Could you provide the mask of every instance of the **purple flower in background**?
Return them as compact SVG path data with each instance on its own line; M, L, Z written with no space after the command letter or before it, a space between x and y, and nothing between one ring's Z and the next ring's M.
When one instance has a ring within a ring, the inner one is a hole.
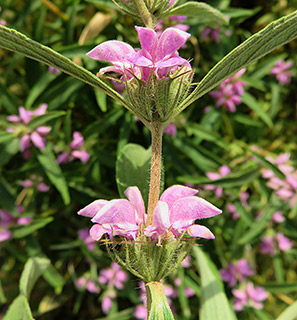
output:
M234 205L232 204L227 204L226 207L226 209L230 212L231 216L234 220L237 220L239 217L240 216L237 211Z
M92 251L95 249L95 241L90 237L88 228L84 228L79 230L78 231L78 235L80 239L82 239L89 250Z
M261 309L264 307L263 306L262 302L267 299L268 295L268 294L263 287L257 286L259 287L254 287L254 283L248 282L245 289L233 289L232 292L235 298L234 301L234 310L238 311L242 311L246 305L247 306L252 307L257 309Z
M27 179L20 182L21 186L25 188L31 188L33 187L37 189L38 191L43 192L47 192L50 188L51 187L42 182L44 181L43 180L42 177L38 177L34 175L32 175L31 174L30 179Z
M96 47L87 54L90 58L111 62L113 66L102 68L99 72L99 77L107 72L111 72L120 73L122 81L131 79L135 76L146 82L147 82L152 71L158 79L164 77L183 66L191 70L189 62L179 56L177 50L184 45L190 34L175 28L168 28L158 37L157 33L152 29L141 27L135 27L138 34L142 49L135 49L128 44L120 41L114 40L104 42Z
M23 107L19 107L19 115L11 115L6 118L13 124L5 131L11 132L17 135L20 139L20 150L23 154L27 160L30 156L30 152L29 148L30 148L32 142L35 147L41 150L45 148L46 141L44 137L46 135L51 131L51 127L47 126L40 126L33 130L28 125L33 118L45 114L47 108L47 104L41 104L38 108L33 111L28 110Z
M214 181L224 177L228 175L231 171L228 166L224 165L219 168L219 172L206 172L206 176L211 180ZM215 194L217 198L221 198L221 197L223 193L223 189L222 187L218 187L215 185L208 184L203 187L208 190L214 190Z
M293 62L291 61L285 62L284 60L280 60L276 62L270 73L275 76L279 83L282 84L288 85L291 81L291 77L293 76L293 72L289 70L288 69L292 68L293 64Z
M165 133L170 136L176 136L177 132L177 131L176 127L174 123L170 123L164 130L164 134Z
M232 76L227 79L218 86L218 91L214 91L210 92L211 97L217 100L216 102L216 106L219 107L223 105L231 112L236 112L236 106L242 102L241 97L244 93L244 86L247 84L239 78L245 73L246 69L244 68Z
M88 152L83 148L84 143L84 139L81 133L77 131L73 133L73 139L69 146L70 151L59 150L63 152L57 157L57 161L59 164L73 161L75 159L79 159L82 163L86 163L89 160L90 156Z
M213 28L209 26L207 26L201 33L200 37L203 39L207 37L208 36L210 36L210 39L216 42L217 44L219 41L219 36L221 29L220 27L216 28Z
M100 240L103 234L107 233L111 239L117 235L122 236L130 240L135 240L143 231L144 235L159 243L166 239L178 237L187 232L190 236L209 239L213 239L214 236L209 229L204 226L195 224L196 219L210 218L221 213L220 210L205 200L201 198L194 196L198 191L194 189L179 185L174 185L164 191L154 211L153 218L153 223L143 229L147 219L144 203L140 192L137 187L130 187L124 192L128 199L116 199L109 201L100 199L93 202L78 212L79 215L90 217L95 225L91 228L90 233L91 237L96 240Z
M277 248L281 251L285 251L293 247L293 245L292 241L281 233L280 232L273 236L274 237L268 236L262 237L259 246L259 252L263 254L267 254L273 257L276 253L276 248Z
M7 24L5 20L4 19L0 19L0 25L6 26ZM1 13L2 9L0 6L0 11Z
M94 293L99 294L101 290L99 286L92 280L85 277L80 277L75 281L75 285L78 290L86 290L91 293Z
M54 67L50 66L49 67L49 73L56 74L57 73L59 73L62 72L58 69Z
M114 262L112 262L111 267L106 269L101 270L99 275L98 282L102 284L106 284L107 286L107 290L102 300L102 311L106 314L107 314L111 307L113 302L112 301L116 296L116 294L114 288L118 288L116 289L121 290L124 288L124 284L128 279L127 274L123 271L119 265Z
M232 287L236 285L237 281L242 282L244 282L247 276L250 276L254 274L254 272L247 262L246 259L241 259L236 262L238 263L229 263L226 269L221 269L220 272L223 281L228 283L229 287Z
M274 190L281 200L288 202L291 209L295 205L297 198L297 171L294 167L289 164L290 154L288 153L282 153L275 159L271 157L266 157L267 160L276 165L281 172L285 175L285 179L281 179L275 176L272 170L266 169L262 169L262 174L263 178L269 179L267 183L268 187Z

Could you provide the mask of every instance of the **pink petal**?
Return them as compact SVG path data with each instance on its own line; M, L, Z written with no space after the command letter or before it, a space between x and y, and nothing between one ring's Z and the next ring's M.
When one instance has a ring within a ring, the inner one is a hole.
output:
M99 224L94 224L90 230L90 237L94 240L96 241L100 240L102 236L106 233L110 233L110 230L106 229L100 225Z
M28 135L24 135L20 140L20 151L23 152L30 147L31 143L30 145L30 136Z
M221 178L221 175L219 173L211 172L207 172L205 173L206 175L209 179L215 181L213 180L217 180Z
M51 131L51 127L47 126L41 126L36 128L36 132L37 132L42 135L46 135L47 134Z
M222 211L207 201L203 199L198 197L191 196L180 199L175 202L170 210L170 223L180 222L184 222L186 226L187 221L193 221L197 219L207 218L212 217L221 213Z
M112 40L104 42L103 43L97 46L85 55L93 59L99 60L108 61L112 63L117 62L123 63L126 59L127 55L134 53L134 49L129 44L119 41L115 40Z
M41 150L43 150L45 147L45 139L38 134L37 132L33 132L32 134L31 132L30 138L31 136L31 140L35 146Z
M11 231L4 229L5 230L0 230L0 242L3 242L8 240L12 238L12 234Z
M169 214L169 209L167 203L162 201L158 201L157 205L154 211L153 218L153 224L152 226L156 228L159 232L160 233L166 230L168 230L171 224L170 225Z
M215 237L211 231L206 227L201 225L191 225L187 230L188 234L193 237L196 237L208 239L214 239Z
M153 66L153 62L144 56L138 53L139 52L135 52L133 53L127 57L127 60L132 63L136 65L136 66L145 67Z
M136 187L128 187L125 191L124 193L125 195L133 206L135 207L137 213L138 221L136 222L140 223L144 223L145 217L145 208L142 196L140 190Z
M95 215L91 221L95 223L104 224L108 224L117 226L118 228L130 230L137 230L138 228L136 225L136 217L135 210L128 200L124 199L115 199L110 201Z
M159 40L157 52L157 60L160 60L169 57L175 53L180 47L184 45L187 39L191 36L190 34L175 28L170 27L172 28L167 28L162 34Z
M26 225L30 223L32 223L30 222L34 219L31 217L22 217L18 219L17 222L18 225Z
M67 153L64 153L60 154L57 158L57 163L59 164L63 163L67 163L67 162L71 161L70 158L69 154Z
M45 113L47 109L48 105L44 103L45 104L41 104L38 108L33 111L32 110L32 115L37 116L39 116L45 114Z
M222 177L224 177L230 173L231 171L229 167L225 165L221 167L220 166L219 171Z
M192 196L196 195L198 192L198 190L188 187L180 185L173 185L165 190L161 196L159 201L163 201L167 203L170 210L175 201L176 201L181 198Z
M153 61L155 61L157 48L158 48L158 39L157 35L155 31L149 28L139 27L136 26L135 28L138 34L138 35L142 49L147 53L152 60Z
M163 61L157 62L155 65L156 68L159 69L168 68L176 66L180 66L184 65L190 69L191 69L191 67L190 63L186 60L180 57L173 57L168 59L167 59Z
M71 143L70 142L70 146L72 149L76 149L82 147L84 142L84 139L81 133L76 131L76 132L73 133L73 139Z
M19 116L15 115L10 115L9 117L8 115L6 119L11 122L20 122L21 120Z
M43 183L39 183L37 186L37 190L41 192L47 192L50 188L49 186Z
M99 211L104 206L109 202L107 200L103 200L99 199L94 201L93 202L82 209L78 211L78 214L84 216L93 218Z
M20 185L23 187L27 188L32 187L34 183L33 182L32 180L27 179L22 181L21 181Z
M71 154L73 157L81 160L81 162L85 163L89 160L90 156L88 152L85 150L76 150L71 153Z
M32 112L28 110L27 110L23 107L19 107L19 113L20 117L24 124L28 124L30 121L32 117Z

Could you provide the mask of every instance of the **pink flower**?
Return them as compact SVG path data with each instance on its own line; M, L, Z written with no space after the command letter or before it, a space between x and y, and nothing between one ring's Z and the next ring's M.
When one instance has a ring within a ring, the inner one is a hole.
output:
M44 181L43 180L42 177L38 177L34 175L32 175L31 174L30 179L23 180L20 184L25 188L31 188L33 187L37 189L38 191L43 192L47 192L50 188L51 187L42 182Z
M95 240L100 240L103 234L107 233L110 238L117 235L122 236L131 240L135 240L143 232L144 235L159 243L163 240L174 237L178 237L187 232L190 236L209 239L213 239L214 236L208 228L194 223L196 219L210 218L221 213L220 210L205 200L201 198L194 196L198 191L194 189L179 185L174 185L164 191L154 211L152 225L146 226L143 231L143 225L145 225L147 218L145 211L144 203L140 192L137 187L130 187L124 192L128 199L117 199L109 201L103 200L96 200L78 212L79 215L90 217L95 225L91 228L90 233L91 237Z
M227 109L231 112L235 112L236 110L236 105L240 104L241 102L241 97L244 93L244 87L246 84L245 82L240 80L240 77L245 73L246 69L242 69L234 75L230 77L223 82L218 86L218 91L214 91L210 92L210 95L215 99L217 99L216 104L217 107L224 105L225 105Z
M49 67L49 73L56 74L57 73L59 73L62 72L58 69L54 67L50 66Z
M87 54L90 58L111 62L113 66L102 68L99 72L99 76L107 72L114 72L122 75L121 80L124 80L124 74L129 81L135 76L146 82L147 82L152 71L159 78L166 77L171 72L175 70L181 66L185 66L187 69L191 69L189 62L179 56L177 51L186 41L191 35L176 28L168 28L158 37L157 33L152 29L141 27L135 27L138 34L142 49L134 49L128 44L120 41L114 40L104 42L96 47Z
M293 244L290 239L285 236L281 233L280 232L275 235L276 236L271 237L271 236L262 237L259 246L259 252L263 254L267 254L273 257L276 253L276 248L277 248L281 251L285 251L293 247Z
M216 28L212 28L208 26L201 32L200 38L201 37L202 39L208 37L206 36L210 36L211 39L217 43L219 42L219 36L221 29L220 27Z
M26 159L30 157L30 152L29 148L30 148L32 142L35 147L41 150L44 150L46 141L43 136L47 135L51 131L51 127L45 126L40 126L33 130L28 126L30 122L35 116L39 116L45 113L47 108L47 104L43 104L33 111L25 109L23 106L19 107L19 115L11 115L7 117L7 120L14 124L10 127L6 131L14 133L20 138L20 150L23 154Z
M88 228L84 228L79 230L78 231L78 235L80 239L82 239L89 250L92 251L95 249L95 241L90 237Z
M11 231L10 231L6 229L2 229L4 230L0 230L0 242L3 242L8 240L11 239L12 236Z
M234 205L232 204L227 204L226 207L226 209L230 212L231 216L234 220L237 220L239 217L239 215Z
M99 294L101 290L99 286L92 280L85 277L80 277L75 281L75 285L77 289L81 290L85 290L85 289L91 293L94 293Z
M84 143L84 139L81 133L76 131L73 134L73 139L70 144L69 147L70 150L67 152L63 152L57 157L57 161L59 164L73 161L74 159L78 159L83 163L89 162L88 161L90 157L89 153L84 149L83 148Z
M232 287L236 285L237 281L244 282L246 277L254 274L254 272L245 259L241 259L236 262L238 263L229 263L226 269L221 269L220 272L223 281L228 283L229 287Z
M115 287L120 290L124 289L124 284L128 279L127 274L123 271L119 265L114 262L112 262L111 267L107 269L103 269L101 270L99 275L98 282L104 284L108 284L108 287Z
M228 166L224 165L219 168L219 172L218 173L214 172L206 172L206 175L209 179L214 181L224 177L228 175L231 171ZM215 194L217 198L221 198L221 197L223 193L223 189L222 187L218 187L214 185L205 185L204 188L208 190L214 190Z
M291 61L285 62L284 60L280 60L276 62L270 73L273 75L275 75L280 84L284 84L286 85L290 84L291 80L292 75L293 77L293 72L288 70L289 69L293 66L293 62Z
M234 301L234 309L237 311L242 311L246 305L257 309L262 309L264 304L260 303L268 298L268 294L263 287L257 286L259 287L254 287L254 283L248 282L246 288L241 290L237 289L233 289L232 292L235 298Z
M170 136L176 136L177 132L177 131L176 127L174 123L170 123L164 130L164 134L165 133Z

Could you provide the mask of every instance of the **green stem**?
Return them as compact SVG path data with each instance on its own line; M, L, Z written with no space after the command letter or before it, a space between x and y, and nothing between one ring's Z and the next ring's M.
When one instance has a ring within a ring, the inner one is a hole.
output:
M153 21L152 16L148 10L148 9L144 1L142 0L133 0L136 8L140 17L141 17L144 23L147 28L153 28Z
M160 121L155 121L153 120L151 125L152 147L151 165L150 178L150 186L149 191L148 208L147 212L148 214L147 225L151 225L153 222L153 213L156 206L159 200L160 187L161 175L162 145L162 141L163 127Z
M164 289L163 284L160 282L154 281L152 282L146 283L147 306L147 312L148 314L147 319L150 320L154 319L163 320L174 320L174 318L167 300Z

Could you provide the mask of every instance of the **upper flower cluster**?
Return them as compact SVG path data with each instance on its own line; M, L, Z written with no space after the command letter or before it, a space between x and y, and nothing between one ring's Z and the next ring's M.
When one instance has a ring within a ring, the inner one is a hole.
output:
M152 225L146 226L147 217L143 200L140 192L137 187L130 187L124 192L128 199L115 199L110 201L104 200L96 200L78 212L78 214L92 218L92 222L96 224L91 228L90 233L91 237L96 240L100 240L106 232L110 238L116 235L122 236L131 240L134 240L143 235L160 244L164 240L173 239L187 232L190 236L211 239L215 237L208 228L194 223L196 219L208 218L220 214L220 210L205 200L196 196L197 190L187 187L179 185L174 185L164 191L154 211L153 220Z
M138 35L142 49L135 49L128 44L121 41L114 40L103 42L86 54L91 58L110 62L114 65L100 69L99 75L109 72L115 72L122 75L121 80L129 80L135 77L147 82L152 71L159 78L165 77L172 72L184 65L187 69L192 70L189 62L179 56L177 50L184 45L190 34L176 28L167 28L159 37L154 30L148 28L135 26Z
M283 60L278 60L275 64L270 73L276 77L280 84L284 84L286 85L290 84L291 80L292 75L293 77L293 72L289 70L293 66L293 62L292 61L288 61L286 62Z

